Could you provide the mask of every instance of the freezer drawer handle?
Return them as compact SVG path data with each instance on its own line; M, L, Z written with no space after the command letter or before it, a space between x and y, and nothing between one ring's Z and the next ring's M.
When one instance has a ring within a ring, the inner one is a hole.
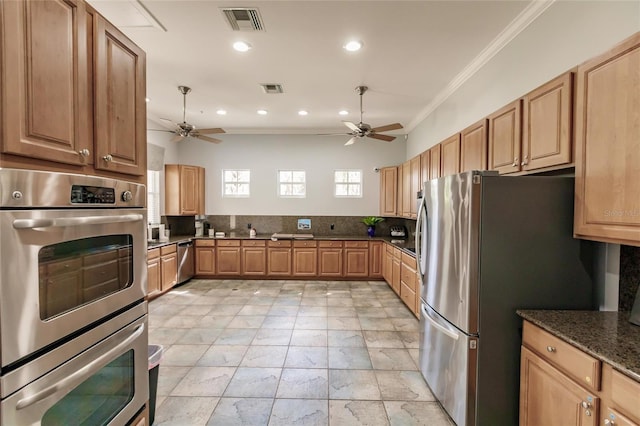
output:
M85 225L108 224L143 221L143 214L127 214L125 215L111 216L97 216L77 217L65 218L43 219L17 219L13 221L13 227L16 229L34 229L39 228L62 227L81 226Z
M23 399L19 400L16 406L16 410L20 410L28 407L68 387L74 386L75 383L81 383L100 369L106 361L110 360L114 355L117 355L134 341L145 331L145 324L139 324L131 335L108 351L73 373L55 384L48 387L37 393Z
M439 330L443 333L455 340L458 340L459 337L458 334L454 333L435 321L429 314L426 310L423 304L421 308L424 315L424 316L435 328Z

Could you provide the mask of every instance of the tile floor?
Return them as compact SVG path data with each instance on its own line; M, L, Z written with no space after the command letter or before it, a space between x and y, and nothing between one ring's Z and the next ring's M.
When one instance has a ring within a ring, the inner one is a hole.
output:
M163 345L165 350L160 366L155 425L332 425L424 425L454 425L432 395L417 368L418 348L418 321L383 281L340 281L192 280L149 303L149 343Z

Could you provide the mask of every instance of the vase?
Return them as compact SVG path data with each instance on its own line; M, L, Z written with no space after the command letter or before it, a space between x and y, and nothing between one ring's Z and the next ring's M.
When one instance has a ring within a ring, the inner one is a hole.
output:
M368 236L370 237L374 237L375 235L375 226L371 225L372 226L368 226L367 231Z

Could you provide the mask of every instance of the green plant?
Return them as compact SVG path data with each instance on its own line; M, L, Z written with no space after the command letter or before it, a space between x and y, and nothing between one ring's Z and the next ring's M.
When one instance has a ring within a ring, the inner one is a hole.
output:
M384 218L372 216L367 216L362 219L362 221L365 225L370 226L374 226L378 223L384 221Z

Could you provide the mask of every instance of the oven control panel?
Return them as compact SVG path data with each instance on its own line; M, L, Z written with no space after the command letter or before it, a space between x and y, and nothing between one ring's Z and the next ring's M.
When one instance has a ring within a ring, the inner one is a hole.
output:
M115 188L90 186L78 185L72 185L71 192L71 204L116 204Z

